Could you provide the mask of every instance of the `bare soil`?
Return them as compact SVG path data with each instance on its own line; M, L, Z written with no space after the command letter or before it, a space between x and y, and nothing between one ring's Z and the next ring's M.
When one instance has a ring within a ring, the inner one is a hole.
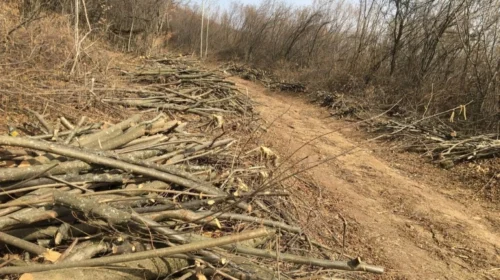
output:
M295 183L290 188L296 191L294 199L302 201L305 206L297 210L301 217L301 224L313 238L330 247L341 248L345 236L344 258L356 256L369 263L386 266L387 272L382 276L360 276L375 279L500 279L500 211L496 205L474 198L474 192L448 172L424 163L417 156L392 153L384 143L366 143L365 136L350 123L331 119L326 111L292 94L271 92L257 84L234 77L232 79L258 103L257 108L263 119L270 127L262 138L265 143L285 156L299 149L290 160L300 161L301 167L332 157L336 158L308 171L306 176L313 179L315 185ZM358 279L359 275L345 274L345 278ZM307 142L323 134L327 134L310 143Z

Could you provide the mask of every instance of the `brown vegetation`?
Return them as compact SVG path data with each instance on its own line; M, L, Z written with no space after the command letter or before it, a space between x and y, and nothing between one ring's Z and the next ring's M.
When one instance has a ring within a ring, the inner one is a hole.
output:
M59 1L29 0L21 2L11 1L0 3L0 17L3 22L0 32L0 209L0 274L13 279L154 279L165 277L235 279L274 279L274 267L288 278L297 278L304 274L338 275L337 270L383 273L382 267L368 265L358 257L347 257L307 236L296 217L294 207L287 207L290 195L280 184L295 173L292 162L280 162L277 154L258 143L261 127L249 98L217 71L210 71L183 57L165 56L136 59L130 53L148 56L163 49L162 36L168 36L168 27L163 27L168 2L150 1ZM122 207L102 198L106 193L113 202L125 202ZM278 229L276 234L263 226ZM257 242L241 243L249 238ZM88 267L100 267L84 273Z
M401 99L406 108L415 113L429 115L472 102L468 107L469 119L457 125L474 133L477 128L496 130L498 122L500 54L497 41L500 28L500 1L461 0L457 1L362 0L355 4L345 1L315 1L311 7L296 8L283 3L269 0L258 6L234 4L229 10L211 14L210 49L222 59L235 59L273 70L284 78L298 79L315 87L345 94L357 95L376 104L392 104ZM179 47L195 51L199 42L199 27L200 15L190 10L173 17L171 25L175 36L172 40Z
M83 112L90 111L89 115L100 118L112 119L116 117L122 117L117 110L103 108L102 104L85 97L91 88L119 82L114 77L119 73L116 69L130 67L132 56L125 55L127 50L131 53L148 54L159 52L163 47L159 42L168 33L157 31L167 29L162 26L166 13L161 13L155 1L70 1L36 0L14 1L0 1L0 132L6 131L6 124L12 121L25 122L23 108L48 113L64 113L68 116L77 116ZM135 19L130 13L144 19L151 10L158 12L146 20ZM78 18L75 14L75 3L79 3ZM171 3L163 1L163 6Z
M0 3L0 187L3 192L0 217L2 251L1 274L68 268L26 275L22 279L82 278L82 266L104 265L85 277L127 279L129 270L108 266L117 262L138 274L137 279L171 276L189 279L218 275L225 279L272 279L275 271L287 279L339 276L348 279L422 279L449 271L445 277L468 279L471 274L494 278L498 256L496 208L487 209L474 200L483 195L498 203L498 159L480 163L477 159L499 154L498 123L500 54L497 46L500 0L416 1L403 0L317 1L310 7L299 8L269 0L256 7L234 3L229 11L205 9L207 37L200 36L202 9L173 0L7 0ZM210 57L240 62L267 70L244 74L274 89L303 94L308 89L322 90L315 101L336 110L336 117L362 118L364 125L384 131L384 139L399 140L400 132L415 138L410 147L444 163L473 159L466 173L462 164L450 173L433 169L405 155L389 153L389 149L373 150L384 155L372 156L372 143L351 142L341 135L345 129L358 129L360 123L331 125L324 122L324 111L291 96L271 94L253 83L236 79L227 81L222 71L210 71L185 57L162 54L170 48L198 54L201 38ZM264 226L279 229L277 234L258 242L206 250L206 240ZM159 248L177 246L194 241L176 265L165 262L172 252L152 258ZM392 118L378 127L358 113L376 108ZM382 270L359 262L358 254L365 261L385 266L389 272L382 276L336 271L367 270L378 273ZM458 180L474 191L459 201L454 193ZM138 160L124 156L144 149L155 154ZM421 120L435 119L443 125L430 132ZM461 140L462 134L479 132L485 135ZM31 265L59 259L56 265ZM255 111L249 95L262 105ZM138 122L139 110L150 121ZM290 154L283 160L277 155L280 150ZM420 173L423 183L410 177Z

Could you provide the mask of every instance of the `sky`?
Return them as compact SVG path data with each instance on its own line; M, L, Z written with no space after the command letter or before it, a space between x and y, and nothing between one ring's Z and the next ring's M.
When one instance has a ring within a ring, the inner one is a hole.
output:
M232 2L235 2L249 4L254 4L258 5L263 1L261 0L241 0L237 1L233 0L205 0L205 3L209 2L216 5L220 6L222 8L228 8ZM304 6L309 5L313 3L313 0L280 0L283 2L295 5L296 6ZM203 1L201 0L191 0L188 2L195 3L200 3Z

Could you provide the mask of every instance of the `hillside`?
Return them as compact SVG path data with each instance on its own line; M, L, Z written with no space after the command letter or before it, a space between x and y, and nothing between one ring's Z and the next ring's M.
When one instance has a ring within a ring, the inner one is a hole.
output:
M468 49L478 60L462 69L462 52L450 53L458 37L445 32L427 42L411 41L423 35L415 29L427 7L436 12L430 32L441 25L446 32L455 25L440 16L453 14L465 24L467 7L470 21L488 6L444 4L431 7L409 5L409 1L364 1L366 10L318 1L317 6L295 9L269 1L258 7L237 5L228 13L206 12L209 23L208 57L198 58L200 9L172 1L93 1L11 0L0 2L0 222L0 274L8 279L244 279L500 279L500 230L498 136L494 131L496 76L489 76L496 53L486 58L478 45ZM380 30L374 22L394 27L380 18L386 5L396 5L401 32L400 43L374 40ZM367 28L356 33L320 11L333 11L344 16L360 12ZM410 73L401 70L412 65L426 72ZM469 101L471 96L480 97L485 107ZM468 77L459 86L458 68ZM493 24L477 36L490 36ZM482 73L487 81L469 78ZM383 56L393 43L395 52ZM486 16L487 23L495 22L494 16ZM487 90L475 91L488 82ZM338 47L335 54L326 46ZM426 54L417 49L426 45ZM454 87L441 82L447 79Z
M387 146L366 142L366 134L360 133L352 123L327 119L329 112L291 94L280 94L241 79L232 79L248 90L250 96L260 105L256 107L268 124L268 132L261 137L264 142L285 154L295 151L291 158L298 162L297 170L303 170L316 166L287 182L294 190L296 202L302 202L299 214L302 223L308 233L334 248L345 243L343 251L346 255L361 255L366 261L385 264L388 272L380 279L495 279L500 277L496 268L499 258L499 209L497 203L488 203L475 199L478 194L459 178L454 178L446 171L424 162L414 154L394 155Z

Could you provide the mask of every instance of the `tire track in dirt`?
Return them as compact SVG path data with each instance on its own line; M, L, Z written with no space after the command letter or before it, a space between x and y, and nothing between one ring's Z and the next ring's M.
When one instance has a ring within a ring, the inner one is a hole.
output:
M362 145L355 151L324 164L308 172L322 188L322 199L332 201L322 201L321 205L333 205L333 209L342 213L355 226L355 237L352 232L346 249L348 254L357 255L376 264L382 264L388 267L387 273L381 279L500 279L500 234L489 221L493 218L497 223L500 219L499 213L488 213L479 204L472 201L466 205L439 191L439 187L414 180L399 170L393 168L385 161L376 157L370 150ZM263 87L238 78L231 78L238 86L243 87L258 104L257 109L265 121L274 123L264 137L264 141L273 145L273 148L286 155L298 148L310 139L329 132L347 124L325 118L325 111L298 98L268 91ZM342 133L333 132L305 146L293 157L297 159L308 158L302 162L306 165L337 155L356 146L354 141L347 139ZM331 222L335 222L336 213L330 213L332 207L316 210L323 213L321 217L331 217ZM442 178L443 184L448 184L447 178Z

